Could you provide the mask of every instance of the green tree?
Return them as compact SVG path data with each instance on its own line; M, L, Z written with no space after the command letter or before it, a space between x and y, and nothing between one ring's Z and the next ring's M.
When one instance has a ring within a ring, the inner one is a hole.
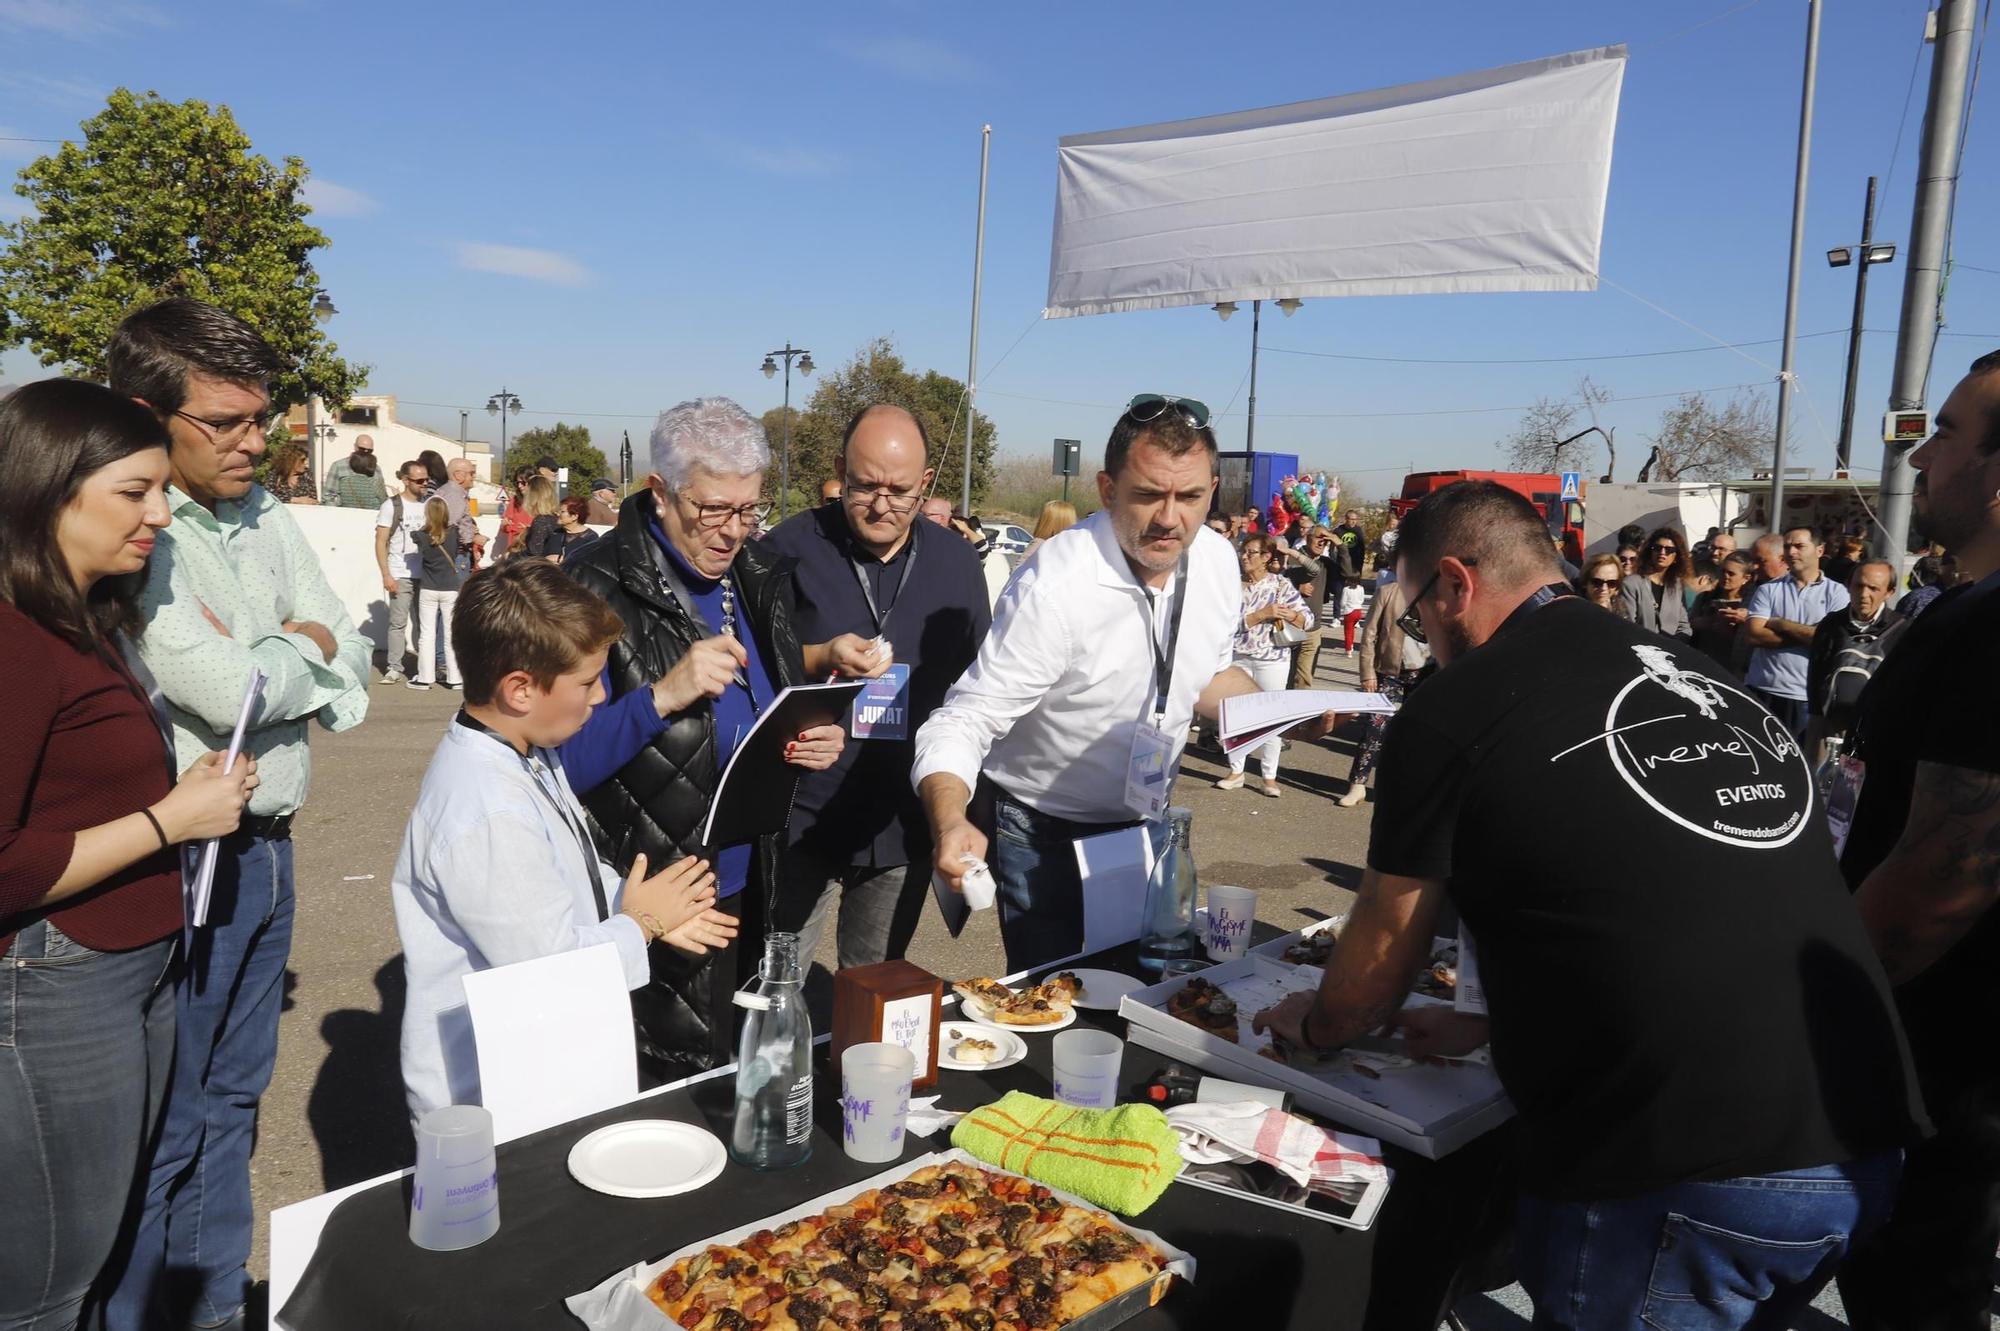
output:
M592 444L589 427L558 422L552 426L532 428L512 438L503 460L502 477L510 479L518 468L534 466L540 457L552 458L558 468L569 467L570 493L580 495L593 479L614 475L602 451Z
M908 408L922 422L931 443L931 465L939 470L936 493L956 500L960 493L965 455L963 382L931 370L920 374L910 370L888 337L867 342L848 363L824 375L803 411L795 415L792 434L791 472L795 509L806 494L815 502L818 483L834 474L834 462L845 426L855 411L872 404L891 403ZM975 411L973 434L973 490L976 507L991 490L995 475L995 428L987 417ZM782 446L782 408L766 414L765 421L774 452ZM767 492L775 496L778 469L774 466L766 479Z
M213 303L246 319L295 369L273 387L280 405L303 400L309 388L337 407L364 384L368 368L341 359L311 312L321 288L310 257L328 238L310 222L301 189L309 174L301 159L287 156L280 167L255 152L228 109L193 100L177 103L119 88L101 113L83 123L83 137L23 167L13 189L33 210L14 223L0 223L0 348L24 342L46 366L65 366L90 377L102 377L108 340L125 314L158 299L183 295Z

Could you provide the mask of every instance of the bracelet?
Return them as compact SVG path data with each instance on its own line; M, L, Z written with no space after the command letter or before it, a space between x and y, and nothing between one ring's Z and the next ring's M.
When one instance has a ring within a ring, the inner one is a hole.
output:
M162 850L170 849L171 843L158 819L149 808L142 808L139 812L150 823L158 838Z

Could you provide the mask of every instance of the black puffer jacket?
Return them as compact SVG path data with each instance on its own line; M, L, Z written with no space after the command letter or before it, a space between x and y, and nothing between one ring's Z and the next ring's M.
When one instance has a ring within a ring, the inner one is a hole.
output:
M650 744L602 784L579 794L605 857L623 873L642 851L655 870L672 863L692 848L720 779L712 707L704 701L675 716ZM605 599L625 622L624 636L609 652L608 669L613 699L649 686L674 667L693 644L711 631L691 619L658 572L648 525L654 509L651 493L644 490L622 504L615 530L564 566L564 571ZM652 982L632 995L642 1056L650 1072L663 1078L690 1075L734 1060L727 994L739 984L738 968L713 965L714 953L695 958L662 942L651 946ZM731 570L760 653L782 688L805 682L801 650L794 627L790 563L750 543L739 552ZM761 954L761 930L776 883L779 837L760 839L741 906L745 925L734 952L751 968Z

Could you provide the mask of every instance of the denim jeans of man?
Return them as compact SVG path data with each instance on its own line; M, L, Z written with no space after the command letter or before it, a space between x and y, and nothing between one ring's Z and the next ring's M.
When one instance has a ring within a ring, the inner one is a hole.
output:
M177 936L127 952L101 953L78 944L45 919L20 929L0 964L0 1326L41 1330L76 1326L86 1300L124 1230L129 1238L152 1137L174 1059L173 961Z
M1886 1152L1839 1164L1737 1179L1681 1184L1630 1198L1590 1203L1552 1202L1524 1196L1519 1209L1516 1273L1535 1305L1534 1328L1578 1331L1645 1326L1661 1331L1785 1331L1829 1279L1854 1244L1882 1226L1895 1200L1901 1153Z
M1856 1331L1984 1331L1990 1324L1995 1247L2000 1244L2000 1085L1990 1081L1970 1086L1925 1085L1925 1097L1937 1134L1910 1148L1894 1215L1886 1226L1858 1247L1837 1276L1849 1325Z
M1806 699L1784 697L1760 688L1752 690L1759 702L1797 739L1803 740L1812 717L1810 707Z
M839 969L905 957L927 898L931 867L928 861L897 866L832 865L800 844L787 849L781 871L781 887L773 915L773 929L799 933L801 963L808 968L837 904L837 960Z
M413 578L396 578L397 590L389 599L385 661L385 673L400 674L405 672L404 660L407 650L413 657L416 650L421 650L418 633L412 622L415 605L416 584Z
M1085 919L1081 879L1073 842L1079 839L1137 825L1136 820L1108 823L1085 823L1043 814L999 791L994 800L994 833L987 860L995 880L1007 969L1011 974L1079 953L1083 948Z
M223 1326L247 1300L249 1259L254 1223L249 1173L259 1101L272 1076L294 913L293 846L290 842L237 835L221 842L207 925L193 930L178 992L177 1056L132 1252L106 1316L113 1331Z

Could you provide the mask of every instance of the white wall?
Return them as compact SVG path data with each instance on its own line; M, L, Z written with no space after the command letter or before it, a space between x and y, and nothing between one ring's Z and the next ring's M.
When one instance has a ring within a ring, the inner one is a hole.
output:
M1725 487L1720 484L1667 482L1663 483L1589 483L1585 495L1586 521L1586 556L1614 552L1619 528L1634 522L1649 532L1665 524L1680 527L1691 543L1701 541L1711 526L1726 526L1722 508ZM1741 492L1730 492L1730 507L1740 509Z
M288 511L295 517L318 558L328 582L364 635L370 638L378 652L386 649L388 602L374 554L375 512L363 510L291 505ZM483 516L474 520L490 541L498 532L499 517Z

